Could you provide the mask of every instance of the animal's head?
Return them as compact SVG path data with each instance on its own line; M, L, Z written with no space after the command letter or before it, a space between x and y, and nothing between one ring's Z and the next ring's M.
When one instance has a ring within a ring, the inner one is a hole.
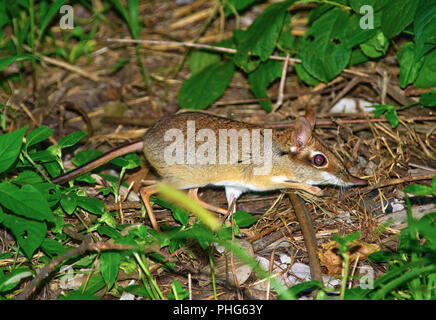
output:
M353 176L349 173L340 159L313 134L313 130L315 122L315 114L311 108L307 108L305 117L297 118L294 124L294 129L290 135L289 152L287 155L291 166L293 166L293 178L298 182L314 185L323 185L328 184L346 187L356 185L368 185L367 181Z

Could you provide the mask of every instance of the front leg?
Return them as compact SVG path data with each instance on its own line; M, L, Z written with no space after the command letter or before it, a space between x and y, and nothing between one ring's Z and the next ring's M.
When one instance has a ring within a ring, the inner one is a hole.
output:
M318 196L322 196L323 192L320 188L307 184L303 183L289 182L281 182L282 188L288 189L292 189L303 190L307 192Z

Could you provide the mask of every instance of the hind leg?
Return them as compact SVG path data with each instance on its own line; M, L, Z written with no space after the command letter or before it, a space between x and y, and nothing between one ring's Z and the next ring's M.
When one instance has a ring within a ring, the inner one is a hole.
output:
M204 208L214 212L217 212L222 214L226 214L229 212L228 211L224 209L210 204L199 199L198 194L198 188L193 188L195 189L189 189L188 194L189 196L197 202Z
M160 232L161 231L156 219L155 215L149 201L151 195L157 193L156 185L153 185L142 188L140 192L144 205L145 205L148 216L153 228L158 231Z

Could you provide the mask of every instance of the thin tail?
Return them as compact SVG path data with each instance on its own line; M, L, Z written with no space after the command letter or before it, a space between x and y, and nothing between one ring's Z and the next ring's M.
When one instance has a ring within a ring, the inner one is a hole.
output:
M124 146L122 146L106 153L96 159L73 170L55 178L51 181L55 184L62 184L74 178L92 170L104 164L117 157L133 152L141 151L144 146L144 140L139 140L141 141L134 142Z

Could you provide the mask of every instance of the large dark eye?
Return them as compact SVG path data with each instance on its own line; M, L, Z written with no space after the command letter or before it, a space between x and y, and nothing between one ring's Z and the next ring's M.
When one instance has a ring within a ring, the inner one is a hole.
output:
M326 162L326 160L325 156L321 154L316 154L318 155L315 155L312 159L314 165L318 167L319 167L323 166Z

